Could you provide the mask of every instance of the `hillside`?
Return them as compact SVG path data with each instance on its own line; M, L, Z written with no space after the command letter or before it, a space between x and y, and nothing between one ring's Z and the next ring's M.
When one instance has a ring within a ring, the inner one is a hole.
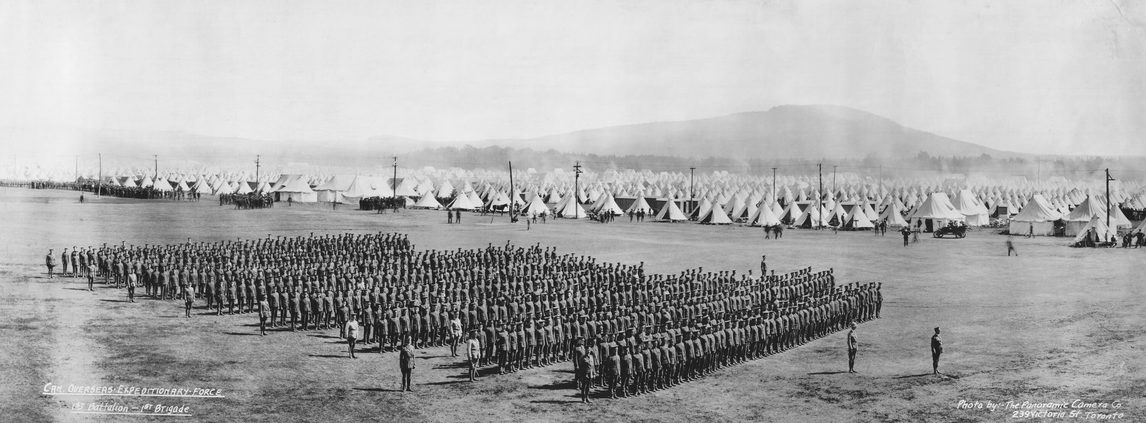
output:
M1014 154L944 137L903 126L891 120L859 110L837 106L803 106L787 105L760 112L748 112L719 117L686 121L646 123L585 130L571 133L524 139L485 141L477 144L532 148L540 150L554 149L565 152L625 155L636 154L654 154L687 157L765 158L802 159L830 158L895 157L913 156L922 151L934 156L976 156L982 154L1005 156Z

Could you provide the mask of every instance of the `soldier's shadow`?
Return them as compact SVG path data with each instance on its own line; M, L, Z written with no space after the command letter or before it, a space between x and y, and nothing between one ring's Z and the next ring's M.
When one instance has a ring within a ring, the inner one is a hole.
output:
M536 386L534 389L551 390L577 390L577 386L575 381L569 380L561 380L545 385Z

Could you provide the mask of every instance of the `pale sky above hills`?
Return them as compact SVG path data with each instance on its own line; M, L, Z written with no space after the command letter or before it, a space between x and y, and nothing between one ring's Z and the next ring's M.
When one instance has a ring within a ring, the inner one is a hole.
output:
M383 134L438 141L530 137L619 124L703 118L790 104L840 104L884 116L908 126L998 149L1032 153L1146 155L1146 3L1114 0L944 1L536 1L385 2L381 1L73 1L13 0L0 3L0 127L62 127L185 132L263 139L362 139Z

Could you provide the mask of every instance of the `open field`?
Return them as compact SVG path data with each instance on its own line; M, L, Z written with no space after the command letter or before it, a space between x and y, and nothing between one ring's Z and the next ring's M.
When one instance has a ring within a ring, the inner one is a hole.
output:
M1146 421L1146 338L1142 326L1146 310L1145 250L1091 250L1066 248L1067 239L1014 239L1021 257L1007 257L1003 236L978 230L961 240L924 238L906 249L897 234L874 238L870 233L788 230L782 240L764 240L761 229L686 224L559 222L532 226L510 225L506 218L466 214L461 225L446 225L444 212L407 210L397 214L380 214L316 205L238 211L205 199L202 203L146 202L105 198L78 204L79 193L0 188L0 401L0 421L145 420L149 417L73 415L66 407L96 399L135 406L147 402L189 406L191 417L150 417L155 420L247 421L485 421L489 420L628 421L1008 421L1013 410L958 410L959 401L1120 402L1123 408L1092 411L1126 413L1122 421ZM647 272L674 272L693 267L744 272L757 267L761 253L778 272L809 266L836 269L837 282L882 281L885 300L881 319L859 326L858 374L848 375L844 333L835 334L781 354L723 370L705 379L635 398L581 405L573 390L571 366L559 365L466 382L464 366L448 358L448 349L422 350L413 393L400 393L396 354L362 354L359 360L346 359L345 345L328 332L277 332L259 338L255 315L183 317L182 304L144 299L130 305L118 289L98 287L93 294L80 279L46 279L43 256L49 250L106 243L164 243L258 237L377 231L407 233L419 249L471 248L503 243L557 245L561 251L588 254L605 261L645 262ZM218 388L226 398L151 399L135 397L44 396L40 390L47 384ZM934 326L942 326L945 345L941 378L930 375L929 337Z

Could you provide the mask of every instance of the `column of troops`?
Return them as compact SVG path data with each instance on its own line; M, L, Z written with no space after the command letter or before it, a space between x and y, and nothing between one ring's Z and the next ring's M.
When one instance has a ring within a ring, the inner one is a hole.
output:
M809 268L781 275L737 275L735 271L707 272L700 268L673 275L646 274L642 265L599 263L592 257L557 253L554 247L503 245L467 250L416 250L404 234L342 234L223 242L88 248L79 254L97 265L106 282L121 286L137 279L149 296L161 299L201 299L214 314L257 313L262 323L297 330L343 329L352 317L361 323L363 343L377 343L379 353L398 348L408 335L415 348L449 345L461 335L450 328L457 325L479 339L484 350L478 366L495 368L500 373L570 361L592 386L606 389L609 396L637 394L701 377L719 368L776 353L845 328L848 324L878 318L882 300L878 283L836 285L832 270L814 272Z

